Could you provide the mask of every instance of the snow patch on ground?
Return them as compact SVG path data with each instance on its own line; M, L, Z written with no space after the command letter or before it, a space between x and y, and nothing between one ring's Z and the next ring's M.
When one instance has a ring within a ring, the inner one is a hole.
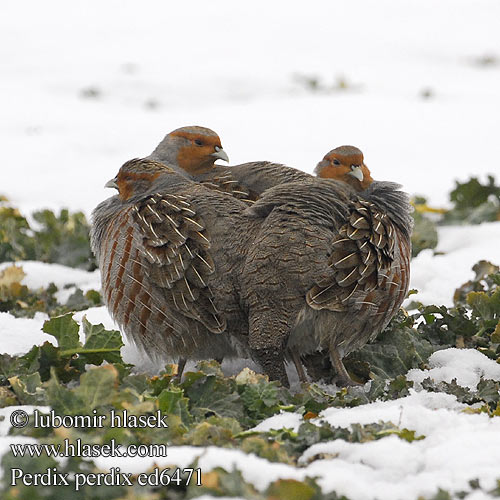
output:
M303 421L301 414L286 412L281 413L273 416L263 421L256 426L252 430L259 432L266 432L275 429L279 429L286 428L291 429L296 432Z
M428 363L431 369L427 370L412 369L408 372L407 379L419 384L425 379L429 377L437 382L443 381L449 383L454 379L456 379L457 384L475 391L481 378L495 380L500 380L500 365L474 349L462 349L450 348L435 352L430 357Z
M17 318L10 314L5 312L0 312L0 331L1 349L2 353L7 353L11 355L16 355L23 354L30 350L34 345L38 345L48 341L56 345L55 338L41 331L43 324L49 317L43 313L36 313L34 319L24 318Z
M447 226L438 228L438 244L435 250L425 250L412 260L410 288L415 288L420 292L416 295L411 296L409 300L416 300L426 304L444 305L449 306L453 305L453 294L455 289L474 277L472 267L478 260L488 260L497 265L500 265L500 221L471 226Z

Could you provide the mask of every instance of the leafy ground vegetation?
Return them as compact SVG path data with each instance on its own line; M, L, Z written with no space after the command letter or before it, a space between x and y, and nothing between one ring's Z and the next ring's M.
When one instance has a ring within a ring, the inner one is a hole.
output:
M401 310L377 339L346 359L346 365L352 376L360 382L372 381L369 385L333 391L328 383L331 372L327 356L319 355L308 362L319 382L302 385L299 391L291 391L247 369L232 377L225 377L216 361L201 362L180 381L176 376L176 365L166 365L162 372L152 378L123 361L120 351L123 344L120 332L91 324L84 318L80 325L73 318L73 312L102 304L99 292L76 290L65 304L58 303L54 284L43 290L32 290L21 284L24 274L22 268L13 265L0 272L0 310L21 317L31 317L40 310L50 316L42 330L54 338L20 356L0 354L0 408L18 405L36 405L66 416L89 415L110 417L111 412L130 416L153 415L157 412L167 416L168 428L110 427L111 418L105 418L103 427L35 427L31 422L24 428L10 430L12 436L36 438L39 443L58 444L80 442L87 445L104 445L114 439L122 445L164 443L169 445L216 446L254 454L271 462L300 466L301 453L314 444L339 439L354 443L380 440L392 435L409 442L426 438L389 421L341 428L315 419L321 411L330 407L344 408L357 406L378 400L391 400L407 395L414 383L405 376L411 368L426 369L430 355L447 347L472 348L500 363L500 269L490 262L480 261L474 267L475 277L454 292L454 307L413 303L410 307L411 314ZM70 214L64 210L57 216L48 211L34 213L32 225L14 208L0 207L0 262L30 259L61 263L89 270L96 268L88 246L88 225L82 214ZM216 496L238 496L251 499L346 499L334 493L324 494L313 477L302 480L276 480L261 492L245 480L240 469L227 470L219 467L203 474L202 485L186 484L185 475L174 478L168 487L139 486L132 475L133 486L81 486L79 498L120 499L187 499L209 494ZM428 207L422 198L415 200L415 255L424 248L434 248L437 243L436 224L498 220L500 191L491 177L485 186L475 179L457 186L451 194L453 209L439 212ZM74 492L60 486L29 487L22 485L11 486L9 471L14 468L43 472L56 466L59 473L88 474L99 470L92 458L72 457L61 459L43 454L38 457L16 457L7 452L2 459L1 499L71 498ZM455 383L435 382L428 377L421 384L424 389L452 394L472 412L488 414L492 419L500 417L500 383L482 378L475 391ZM282 412L299 413L304 421L297 430L283 429L263 432L254 429L261 421ZM457 492L439 491L431 500L447 500ZM85 335L84 343L78 337L81 326ZM500 486L489 494L500 497Z

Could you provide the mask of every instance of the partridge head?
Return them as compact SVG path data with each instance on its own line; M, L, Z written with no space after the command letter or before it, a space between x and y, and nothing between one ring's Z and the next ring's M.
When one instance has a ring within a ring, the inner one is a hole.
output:
M173 171L172 169L158 162L150 161L131 160L125 163L120 169L117 175L106 183L104 187L109 188L114 188L118 190L118 195L122 201L126 201L135 196L144 193L149 190L155 180L161 175Z
M168 165L177 166L189 174L193 176L205 173L212 169L216 160L230 161L222 146L219 136L212 130L204 127L196 126L187 126L175 130L167 134L150 156L148 158L154 160L164 163Z
M364 163L363 153L357 147L344 145L336 148L325 155L322 161L317 164L315 171L318 177L333 179L347 183L357 191L362 191L368 187L373 181L368 168Z

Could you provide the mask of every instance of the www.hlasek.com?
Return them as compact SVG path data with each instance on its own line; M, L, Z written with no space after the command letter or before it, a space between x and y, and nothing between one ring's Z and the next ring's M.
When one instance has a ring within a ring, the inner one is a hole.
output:
M197 486L201 486L201 469L186 468L173 470L156 468L151 472L137 475L121 472L120 467L112 467L108 473L61 473L55 466L42 472L28 473L20 468L11 468L11 487L21 483L27 486L73 486L77 492L84 486L131 486L135 483L141 486L167 486L171 484L183 484L188 485L193 481ZM47 415L35 409L32 416L20 408L11 413L10 420L12 427L23 428L31 421L35 428L101 428L105 427L150 428L168 428L166 417L159 410L152 414L142 415L129 414L127 410L119 411L111 410L109 415L98 415L95 409L91 415L57 415L52 409ZM124 447L113 439L104 444L88 444L79 438L73 441L64 438L62 444L16 443L9 444L13 457L27 457L34 458L44 456L56 458L71 457L91 458L104 457L167 457L167 444L130 444Z
M167 457L167 445L163 444L138 445L132 444L123 447L112 438L109 443L103 445L83 443L79 437L72 443L69 439L64 439L63 444L10 444L11 453L16 457L39 457L43 455L51 457L78 457L85 458L108 457Z

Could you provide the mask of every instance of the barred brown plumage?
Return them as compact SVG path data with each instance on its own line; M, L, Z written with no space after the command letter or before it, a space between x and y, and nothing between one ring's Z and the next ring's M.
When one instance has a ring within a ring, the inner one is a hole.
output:
M221 170L213 163L217 157L227 159L216 133L200 127L187 127L170 133L168 155L161 144L149 159L127 162L113 182L120 195L104 202L94 211L92 243L100 264L107 306L127 334L148 351L169 358L180 356L195 359L228 356L252 356L270 377L287 383L283 362L286 351L292 355L300 374L301 367L297 355L327 348L341 383L351 382L340 359L349 352L360 347L385 326L401 304L408 289L411 221L408 197L393 183L373 182L359 150L348 145L330 152L316 168L320 179L284 166L262 161Z
M230 271L235 262L228 259L216 266L212 257L211 235L220 234L230 226L225 219L230 217L232 211L242 211L246 206L237 200L211 191L176 174L169 168L157 162L145 160L132 160L124 164L116 178L110 183L118 187L119 195L106 200L96 208L93 215L92 245L100 264L105 302L112 315L130 338L150 354L172 359L179 356L197 359L236 355L240 349L237 339L240 330L246 336L245 320L238 304L225 296L233 294ZM217 218L224 227L218 233L214 228ZM204 217L199 214L199 208L210 205L211 212L203 208ZM230 338L226 332L228 320L233 330ZM222 244L232 244L222 238L217 239ZM206 229L206 220L210 221L211 231ZM221 211L225 217L219 217Z
M301 377L302 368L297 355L321 347L330 350L332 361L343 384L351 382L339 358L352 350L360 347L369 340L368 330L373 337L384 327L400 306L407 292L409 280L410 233L411 229L410 207L407 196L392 185L387 189L388 199L395 202L386 204L370 199L370 187L373 181L360 150L352 146L340 146L327 153L314 172L322 179L334 179L348 185L360 194L357 200L353 200L332 228L333 236L329 250L328 264L333 273L324 277L310 273L311 266L296 270L307 275L311 284L303 290L307 306L297 317L311 319L305 322L308 332L299 320L290 337L288 352L293 360ZM271 193L278 193L276 186L299 182L309 184L313 178L308 174L283 165L262 161L227 167L206 163L203 169L186 168L185 160L190 141L196 140L222 147L217 133L202 127L183 127L167 135L151 155L154 159L179 166L182 174L239 198L253 201L263 197L254 208L254 213L269 215L265 208L272 199ZM283 240L281 244L269 243L270 247L279 252L285 267L282 272L288 276L281 279L283 287L290 285L290 260L299 255L293 249L294 242L300 240L286 224L286 215L284 227L275 237ZM325 217L325 204L312 209L304 205L299 213L303 217L313 215L308 228L312 228ZM312 253L316 247L309 241L302 242ZM362 322L365 315L374 319L363 326ZM297 193L289 192L289 198L282 203L289 203ZM353 321L348 325L342 314L347 314ZM283 293L275 290L283 303L286 299ZM335 203L326 208L335 211ZM361 314L360 318L352 318L354 314ZM332 334L321 332L328 328Z

